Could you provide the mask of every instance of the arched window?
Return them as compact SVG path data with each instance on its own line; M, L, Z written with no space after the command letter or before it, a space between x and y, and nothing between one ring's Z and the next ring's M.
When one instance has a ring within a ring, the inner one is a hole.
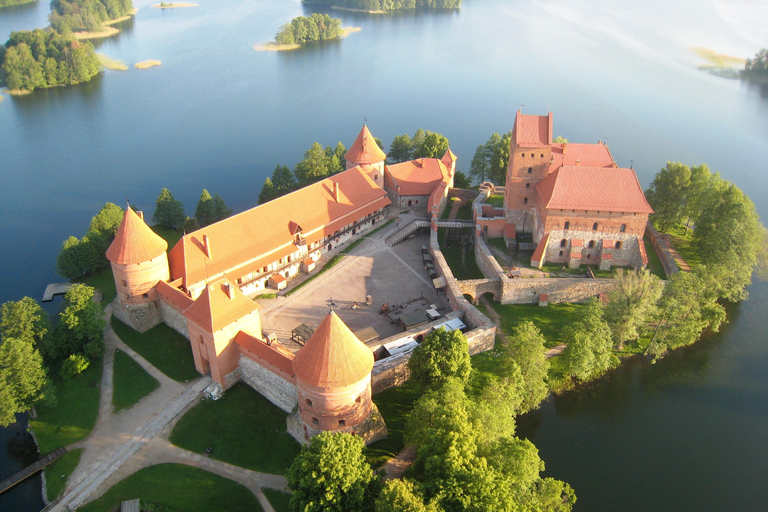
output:
M592 226L592 230L595 231L598 229L598 224L596 221Z
M560 243L560 247L566 247L567 243L567 241L566 239L562 239Z
M588 244L588 248L594 248L595 242L594 240L590 240Z
M312 422L314 426L319 426L319 422L318 418L312 418Z
M339 428L340 427L344 427L345 425L345 420L342 419L338 421Z
M530 183L526 183L526 187L524 188L529 189L530 187Z
M559 256L563 256L563 251L561 251L563 250L559 251Z
M544 158L544 154L541 154L540 157L543 158Z
M526 204L528 203L528 199L527 197L525 198L524 199L523 203Z
M626 230L626 226L625 224L621 224L620 228L620 232L624 233Z
M306 405L311 408L312 406L313 408L313 404L311 400L310 399L306 399Z
M570 222L568 221L566 221L564 225L564 230L568 230L570 226Z
M617 241L615 245L615 249L617 250L621 250L622 248L622 243L621 241Z
M532 167L529 167L527 172L530 174L532 173Z
M127 284L126 280L123 279L121 282L123 287L127 286Z

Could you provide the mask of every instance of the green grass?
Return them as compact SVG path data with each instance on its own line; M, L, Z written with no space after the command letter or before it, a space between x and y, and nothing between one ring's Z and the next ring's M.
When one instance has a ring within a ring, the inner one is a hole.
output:
M420 396L417 385L411 380L401 385L378 393L373 398L386 423L388 431L388 438L368 445L366 453L368 460L372 467L377 468L396 455L404 448L404 442L406 417L412 408L413 404Z
M76 449L67 452L54 462L44 469L47 497L48 501L52 501L58 497L64 489L66 482L77 466L84 450L82 449Z
M459 207L456 218L466 220L472 220L472 209L473 201L469 201L464 203Z
M690 228L686 234L684 226L676 226L668 230L667 234L671 235L671 242L674 247L691 267L692 268L702 265L702 261L699 252L694 245L693 240L693 230Z
M163 238L167 242L168 246L168 251L170 251L180 239L182 235L182 233L173 228L164 227L164 226L155 225L150 227L154 232Z
M441 216L441 219L448 219L454 203L457 201L460 201L460 199L456 197L453 197L448 200Z
M268 500L275 510L277 512L291 512L289 503L290 501L290 493L280 491L264 487L262 490Z
M145 332L140 333L113 316L111 320L112 328L121 340L138 353L154 366L166 375L178 382L186 382L199 378L200 374L195 370L193 356L189 340L165 324L161 323Z
M325 272L329 270L334 266L340 262L345 256L344 254L338 254L332 258L316 273L308 278L304 281L300 283L290 290L286 291L284 295L287 297L294 293L313 280Z
M231 388L217 401L203 400L183 416L174 428L170 437L172 443L182 448L198 453L204 453L207 448L212 448L211 457L229 463L258 471L276 474L283 474L299 452L300 446L286 431L286 414L244 383L239 383Z
M208 512L212 511L245 512L264 511L256 498L245 486L201 469L179 464L159 464L142 469L113 486L100 498L79 508L78 512L104 512L118 509L121 501L140 497L142 502L149 502L183 512Z
M652 242L649 239L645 238L643 240L648 259L647 269L654 275L662 279L666 279L666 274L658 254Z
M446 228L438 228L438 238L440 249L453 273L456 280L477 279L482 279L484 276L477 265L473 250L467 248L464 260L462 262L462 252L461 248L456 242L450 247L446 247L444 241Z
M116 349L114 360L113 389L112 402L114 406L114 413L133 405L159 387L159 382L142 368L138 363L125 353Z
M486 203L490 205L495 207L499 207L503 206L504 202L504 196L498 195L492 195L487 198Z
M485 241L489 247L494 247L505 254L509 254L510 252L506 245L505 239L503 238L489 238ZM491 253L496 260L499 265L503 268L508 265L504 260L499 258L491 251Z
M61 446L67 446L88 436L93 428L97 418L100 398L100 386L103 366L101 360L97 360L79 375L67 381L63 381L58 378L54 379L58 403L56 407L37 406L37 420L30 421L30 425L36 436L41 453L47 454Z
M278 296L277 295L276 293L264 293L266 294L262 294L255 297L255 299L274 299Z
M111 266L108 266L95 274L91 274L75 281L76 282L83 283L96 289L102 293L102 305L106 306L114 300L117 294Z
M552 347L566 342L561 338L561 332L564 327L581 319L583 309L587 305L574 303L555 303L543 308L535 304L515 304L503 305L493 302L491 307L500 315L503 333L508 336L516 325L525 321L532 321L539 329L547 340L546 347Z

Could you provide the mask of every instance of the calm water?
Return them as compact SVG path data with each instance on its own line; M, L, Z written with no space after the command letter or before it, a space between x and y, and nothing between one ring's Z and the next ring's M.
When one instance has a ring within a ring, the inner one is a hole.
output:
M264 178L280 163L293 166L312 142L351 144L366 116L372 132L388 145L394 135L422 128L445 133L466 172L474 150L493 132L509 131L519 105L528 113L555 112L555 133L580 142L607 141L619 165L633 163L644 186L668 159L697 164L704 162L749 192L764 219L768 218L768 98L752 85L711 76L696 69L698 58L686 47L703 46L745 57L768 45L768 5L759 1L649 1L630 6L617 0L538 1L465 0L462 11L369 16L338 12L345 25L363 27L348 38L287 53L256 53L251 46L272 39L279 26L307 10L297 1L200 0L197 8L160 11L139 0L137 18L123 24L121 35L98 44L98 50L131 66L144 59L161 59L163 66L147 70L107 71L89 84L6 99L0 103L0 235L5 273L0 285L0 301L41 296L46 283L56 280L53 263L61 243L69 234L83 235L90 218L106 200L122 204L126 197L150 213L160 188L167 187L193 212L202 187L220 194L235 211L253 206ZM765 438L768 406L765 285L755 285L751 300L733 308L730 323L721 335L653 367L631 363L595 389L547 403L525 431L536 440L552 476L572 482L578 493L580 510L722 510L766 503L768 443ZM0 12L0 41L15 29L46 25L47 2L37 4ZM38 503L21 504L0 496L0 509L39 510ZM13 471L6 453L0 473Z

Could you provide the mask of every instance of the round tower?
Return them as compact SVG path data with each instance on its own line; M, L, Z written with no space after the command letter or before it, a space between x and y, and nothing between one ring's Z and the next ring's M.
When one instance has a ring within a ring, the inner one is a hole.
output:
M384 188L384 162L387 156L379 147L369 129L364 125L353 144L345 155L346 164L346 168L349 169L360 166L366 173L379 187Z
M298 394L298 415L303 432L298 436L294 434L301 441L305 442L321 431L338 431L351 432L359 435L369 442L387 436L383 420L371 400L371 372L374 360L372 351L358 339L334 312L330 311L312 336L296 355L293 364Z
M126 305L137 305L151 303L156 297L156 286L159 281L167 281L169 277L169 270L166 241L150 229L141 216L128 207L114 239L106 253L112 268L119 301Z

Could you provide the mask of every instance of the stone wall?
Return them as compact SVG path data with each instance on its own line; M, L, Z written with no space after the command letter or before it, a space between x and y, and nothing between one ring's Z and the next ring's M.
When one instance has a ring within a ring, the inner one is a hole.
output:
M240 355L239 366L240 379L246 383L261 394L271 402L284 411L290 413L298 405L298 393L295 385L280 377L260 364L245 356Z
M474 201L480 193L476 190L466 189L451 188L448 193L448 199L456 197L464 201Z
M501 304L521 304L538 303L540 293L547 293L549 303L568 302L580 302L585 301L602 293L606 293L614 287L615 283L613 279L559 278L520 278L516 279L504 279L502 283L503 288Z
M493 255L482 237L476 237L475 241L474 250L476 262L479 268L485 277L491 279L500 277L504 275L504 271Z
M182 313L170 305L166 303L161 299L157 302L159 303L161 316L164 323L188 339L189 339L189 332L187 320Z
M603 248L602 240L611 240L621 243L621 249L614 248L612 252L612 266L635 266L637 262L642 262L642 259L637 235L632 233L609 232L571 229L565 231L560 229L550 231L550 241L546 254L545 263L560 263L565 265L569 264L569 257L573 240L578 240L582 241L581 258L581 264L599 265ZM589 247L589 242L594 242L593 247ZM565 245L562 244L565 239Z
M406 353L398 356L390 357L376 364L373 369L371 376L372 393L375 394L390 388L398 386L404 383L410 379L410 372L407 363L413 353Z
M147 303L139 304L125 304L119 298L112 303L113 312L111 313L120 320L134 329L140 332L144 332L162 322L163 321L158 299Z

